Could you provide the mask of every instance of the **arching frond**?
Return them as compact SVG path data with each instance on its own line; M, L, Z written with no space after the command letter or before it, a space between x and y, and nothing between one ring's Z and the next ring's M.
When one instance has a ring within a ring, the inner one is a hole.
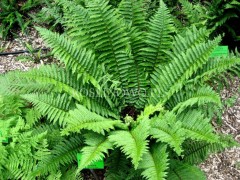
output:
M63 125L63 127L66 123L66 119L68 115L68 111L69 111L73 102L71 97L70 97L66 94L52 94L54 93L47 95L49 94L41 94L35 93L37 94L28 94L22 95L22 97L30 102L34 105L36 109L38 109L40 113L44 116L47 116L47 118L55 123L58 121L60 125Z
M130 46L128 40L127 33L125 30L124 24L119 17L119 15L114 10L110 8L107 1L103 0L98 0L94 1L91 1L87 3L88 10L90 19L89 20L89 28L93 38L93 43L95 44L94 49L96 52L97 58L99 62L105 64L107 72L114 76L114 80L120 81L122 89L128 89L129 79L129 70L133 65L133 61L129 55L128 51L130 50Z
M186 92L185 100L181 102L181 100L173 109L174 112L177 112L177 114L181 113L182 111L188 107L195 105L199 106L202 105L209 103L213 103L219 106L221 105L221 100L219 95L208 86L203 87L199 88L195 93L193 90L192 94L190 89L189 91L191 92Z
M190 139L197 140L203 140L207 142L213 143L218 141L218 137L214 132L212 125L208 122L210 122L210 119L204 117L204 116L201 111L195 110L190 110L184 112L178 116L177 117L178 120L182 122L182 127L185 131L186 132L185 137Z
M146 16L146 13L144 7L144 1L142 0L123 0L119 5L118 10L121 15L124 19L127 25L134 27L135 27L140 30L145 30L146 28L146 24L147 24L145 20Z
M136 170L138 168L139 162L142 158L143 154L147 152L147 146L148 142L147 138L149 134L150 125L148 120L143 120L145 121L141 121L135 128L130 131L122 131L118 130L111 133L108 138L112 142L118 147L120 147L123 152L123 153L127 155L127 157L131 158L133 164Z
M77 137L72 137L69 139L64 139L55 146L54 149L51 150L49 154L43 157L42 158L35 169L33 171L31 174L32 178L33 177L36 175L42 175L47 174L50 172L56 172L58 171L60 166L69 164L74 163L75 160L76 162L76 155L81 149L83 145L83 138L76 136Z
M91 84L84 84L78 80L78 75L71 72L73 71L58 67L55 65L50 66L44 66L38 69L33 69L26 72L10 74L5 78L10 79L6 81L4 77L2 82L5 82L5 86L10 90L16 94L23 94L37 92L44 92L48 93L52 92L61 93L66 93L71 96L80 103L84 105L89 109L104 116L118 117L114 111L117 110L113 107L114 105L105 98L102 98L108 96L107 94L101 95L101 91L97 91ZM109 110L112 109L113 111Z
M199 168L195 166L190 165L186 163L184 163L180 161L173 160L171 161L170 162L170 171L169 171L167 179L170 180L183 180L187 179L192 178L196 180L205 180L206 178L205 174Z
M240 75L240 57L237 57L232 54L230 54L230 55L226 57L210 58L205 65L194 74L192 80L189 81L206 81L211 79L212 78L217 78L217 77L225 72L233 73L234 74L238 76Z
M52 53L70 69L71 69L73 73L77 73L84 83L89 81L98 89L101 87L98 83L99 79L102 75L102 71L99 67L94 54L93 52L84 48L80 47L75 43L73 43L67 39L67 38L62 35L59 35L48 30L44 29L38 27L37 29L40 33L42 37L49 46L53 49Z
M144 154L142 160L139 165L139 169L144 169L142 173L143 177L144 177L149 180L154 180L165 179L167 175L166 169L167 171L168 167L168 155L166 151L167 146L158 143L152 146L150 151Z
M97 114L90 111L83 106L81 105L77 105L77 108L69 112L69 116L67 122L67 126L65 130L64 131L65 133L72 132L76 132L80 133L81 130L85 129L90 130L97 133L105 134L105 131L109 131L112 129L114 129L114 126L122 122L118 120L108 119L103 117Z
M142 50L142 54L144 57L144 62L142 63L148 64L148 70L147 68L148 73L152 74L154 67L157 67L160 63L160 65L169 61L166 51L167 51L171 48L173 39L173 34L175 30L173 24L170 13L163 1L163 0L160 1L160 6L158 10L154 16L150 20L149 27L149 31L147 32L146 39L147 47L143 48Z
M132 28L130 29L129 30L129 35L130 39L129 39L131 47L131 52L134 63L134 65L129 73L129 78L131 83L128 90L130 95L126 96L126 99L127 103L131 105L136 104L135 106L140 109L143 108L144 104L146 103L146 99L147 93L150 87L150 84L147 78L146 66L143 62L144 57L143 57L141 53L143 48L147 45L144 41L145 37L145 33L141 31L140 31L136 28Z
M171 56L171 54L174 54L176 56L181 53L184 52L190 48L196 45L197 44L205 42L209 34L208 30L206 28L202 28L198 29L194 26L189 27L191 28L185 30L185 31L180 34L178 34L174 36L174 40L172 48L172 52L168 55Z
M182 123L179 121L177 121L176 116L171 112L167 112L166 114L162 115L160 114L159 116L152 119L151 120L151 125L150 134L151 134L153 138L157 139L157 141L164 142L170 145L178 155L180 155L182 151L181 145L183 142L185 138L185 132L182 128Z
M203 141L186 141L183 145L184 152L183 155L183 161L192 164L198 164L202 162L207 159L208 156L213 153L219 152L226 148L232 147L237 145L236 143L231 137L225 136L222 135L219 140L219 142L214 143L210 143Z
M64 0L60 2L65 8L63 9L64 13L63 18L63 23L66 29L66 32L73 42L75 42L81 46L89 49L93 49L94 45L92 42L92 39L90 31L88 24L89 20L89 14L87 10L85 8L73 1L69 2L70 1L64 1Z
M87 146L86 146L81 150L82 154L82 158L79 165L78 170L81 170L94 162L100 160L106 156L104 155L108 153L108 150L112 149L113 145L107 138L99 134L95 133L90 133L85 135L85 142Z
M164 68L159 67L156 71L152 77L152 89L149 101L150 104L156 104L159 102L165 103L175 92L179 91L191 76L195 72L205 64L208 60L210 54L215 48L219 42L221 38L217 38L212 41L205 43L201 43L194 45L196 46L190 47L184 54L183 52L177 55L172 57L173 59L170 63L163 67Z

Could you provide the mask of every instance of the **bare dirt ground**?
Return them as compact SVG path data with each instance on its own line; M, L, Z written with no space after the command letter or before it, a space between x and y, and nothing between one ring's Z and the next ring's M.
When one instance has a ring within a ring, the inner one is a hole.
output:
M206 162L200 165L201 169L206 173L208 180L240 180L240 148L233 148L220 153L211 155ZM217 131L226 134L231 134L240 143L240 95L238 90L240 85L240 78L235 78L235 80L231 82L231 87L222 91L221 96L224 99L231 97L234 94L238 93L238 98L234 106L226 109L222 117L222 124L221 128L215 125ZM8 41L0 41L0 47L3 47L4 52L11 52L26 49L21 42L27 42L32 45L33 48L41 48L45 47L45 46L42 40L34 29L32 29L29 35L22 35L20 32L20 38L15 38L12 42ZM17 61L15 55L9 55L7 56L0 56L0 74L3 73L14 70L21 70L25 71L31 68L37 67L47 62L43 60L38 63L30 62L25 62Z
M208 178L208 180L240 180L240 148L238 147L239 148L234 148L226 150L224 152L212 155L207 159L207 161L200 166L202 169L206 174ZM237 100L234 105L234 106L231 107L226 109L222 117L222 124L219 128L215 123L216 131L225 134L231 134L234 138L234 139L240 143L240 96L239 92L240 82L240 78L235 78L235 80L231 82L231 87L222 91L221 94L222 99L226 99L229 98L235 94L239 94Z
M12 52L24 50L28 50L27 49L25 44L27 43L30 44L33 49L44 48L45 48L45 44L44 44L42 39L41 39L36 31L32 28L29 33L28 35L23 35L23 34L19 32L19 37L14 39L13 41L1 41L1 38L0 41L0 53L3 52ZM40 60L40 62L36 63L33 61L24 62L20 60L16 60L18 56L31 55L29 54L25 53L23 54L13 55L1 56L0 54L0 73L5 73L9 71L16 70L21 70L25 71L31 68L37 67L45 62L44 60Z

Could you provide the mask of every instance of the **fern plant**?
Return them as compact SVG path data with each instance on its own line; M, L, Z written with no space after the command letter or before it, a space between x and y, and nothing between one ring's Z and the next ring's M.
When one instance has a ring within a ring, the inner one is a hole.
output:
M211 37L215 36L219 34L224 34L223 41L223 43L229 45L231 49L235 49L237 45L238 48L238 43L240 39L240 32L236 26L234 25L239 21L240 15L240 2L235 0L225 1L219 0L215 0L198 3L192 3L188 1L184 0L180 0L180 2L182 6L182 12L185 16L187 18L183 20L185 25L194 24L199 27L206 26L209 30L213 31L211 33Z
M0 23L1 21L0 28L0 38L6 39L8 37L12 35L17 28L20 28L22 32L26 32L25 31L27 27L31 22L31 20L29 20L28 15L29 11L36 7L40 5L42 1L40 0L29 0L25 1L13 0L1 0L0 3Z
M215 111L207 107L222 107L219 94L209 85L209 81L227 71L231 71L239 76L239 69L240 57L232 55L215 59L209 57L221 40L221 36L209 41L209 31L203 28L190 27L177 34L170 12L162 0L160 6L152 18L148 22L143 0L122 0L117 8L112 8L107 0L96 0L86 1L84 6L79 5L72 1L62 0L60 2L64 8L64 22L66 33L61 35L42 28L37 28L42 37L51 48L54 54L63 64L45 66L25 72L11 72L1 77L0 81L1 85L0 92L17 96L29 103L42 116L32 124L43 123L56 127L57 134L52 131L39 135L41 140L47 136L48 147L44 146L44 157L29 160L31 168L23 168L20 172L13 168L18 166L6 167L9 172L13 171L13 178L31 178L51 176L57 176L61 179L69 176L82 170L96 161L105 158L106 162L106 179L188 179L192 177L205 180L205 176L196 165L204 160L209 154L237 144L231 138L216 133L210 123L211 117L207 111ZM82 158L78 167L74 161L77 151L82 153ZM1 146L4 152L8 153L8 148ZM12 161L19 156L13 156ZM33 147L40 147L38 143Z

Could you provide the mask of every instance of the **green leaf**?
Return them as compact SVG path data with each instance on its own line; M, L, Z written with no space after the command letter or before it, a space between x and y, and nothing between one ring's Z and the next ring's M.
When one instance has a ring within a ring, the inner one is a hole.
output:
M170 160L170 170L167 179L170 180L206 180L206 177L204 173L198 167L190 165L186 163L183 163L179 161L172 160L171 162Z
M183 128L182 129L182 124L181 122L176 120L176 115L175 115L171 112L167 112L167 113L163 115L161 113L159 116L152 119L151 120L151 126L150 133L152 136L152 137L157 139L157 141L164 142L170 145L178 155L180 155L182 151L181 145L183 142L185 138L185 132Z
M220 97L211 87L207 86L203 86L198 89L197 92L195 92L185 101L178 103L173 109L174 112L177 112L177 114L180 114L183 110L189 108L187 107L192 106L196 104L199 106L202 105L209 103L213 103L219 106L221 105L221 101Z
M168 153L166 152L167 146L159 143L158 143L154 145L153 145L148 152L144 154L141 162L140 163L138 168L140 169L144 169L142 173L142 176L147 179L150 180L156 180L165 179L167 175L166 169L167 171L168 167Z
M149 124L149 119L141 121L135 128L134 128L130 131L118 131L118 130L111 133L110 132L109 139L109 140L115 144L116 146L121 148L121 149L127 156L128 157L132 159L132 162L135 168L135 170L138 166L140 160L141 160L144 153L147 152L148 146L147 148L148 142L147 138L149 134L150 125Z
M201 111L197 110L189 110L184 112L176 118L180 121L182 122L182 127L185 131L185 138L189 138L195 140L203 140L211 143L216 142L218 141L218 137L214 132L214 130L211 124L210 123L210 119L204 117L204 116Z
M78 169L79 171L95 162L96 161L101 160L101 159L106 156L103 154L107 154L109 149L111 149L113 148L113 144L109 141L109 139L104 136L100 135L96 133L89 133L85 135L84 134L86 141L85 139L86 146L81 150L82 154L82 156Z
M81 105L78 104L76 108L77 109L72 110L69 112L69 116L67 121L67 125L66 129L64 129L63 133L74 132L79 132L84 129L90 130L97 133L105 134L105 131L109 131L114 128L115 124L117 126L121 126L121 121L119 120L108 119L90 111L85 107Z

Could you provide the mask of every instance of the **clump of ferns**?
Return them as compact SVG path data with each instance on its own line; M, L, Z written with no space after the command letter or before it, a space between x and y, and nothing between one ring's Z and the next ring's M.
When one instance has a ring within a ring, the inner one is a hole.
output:
M218 134L214 130L210 122L211 118L209 114L213 113L216 109L208 107L221 107L220 95L206 82L229 70L234 74L239 74L240 57L232 54L225 57L209 59L211 53L221 41L221 36L212 40L208 39L209 31L203 28L199 29L193 26L178 33L169 11L164 2L160 0L160 6L157 11L148 22L143 0L123 0L117 8L112 8L106 0L98 0L86 1L84 7L71 1L61 0L64 10L64 23L67 34L61 35L42 28L37 28L45 41L51 48L55 57L65 64L65 68L55 65L45 66L25 72L16 72L10 73L1 78L2 90L19 95L27 101L31 102L38 111L51 123L58 124L62 135L65 139L69 137L83 139L76 146L75 142L64 140L60 146L53 147L54 153L44 157L33 170L29 177L42 176L57 172L59 167L67 169L74 165L78 172L94 162L105 157L107 166L106 179L132 179L136 178L157 179L185 179L193 176L199 179L205 179L205 176L196 165L203 161L211 153L236 145L230 137ZM82 158L78 168L75 162L77 149L82 152Z

